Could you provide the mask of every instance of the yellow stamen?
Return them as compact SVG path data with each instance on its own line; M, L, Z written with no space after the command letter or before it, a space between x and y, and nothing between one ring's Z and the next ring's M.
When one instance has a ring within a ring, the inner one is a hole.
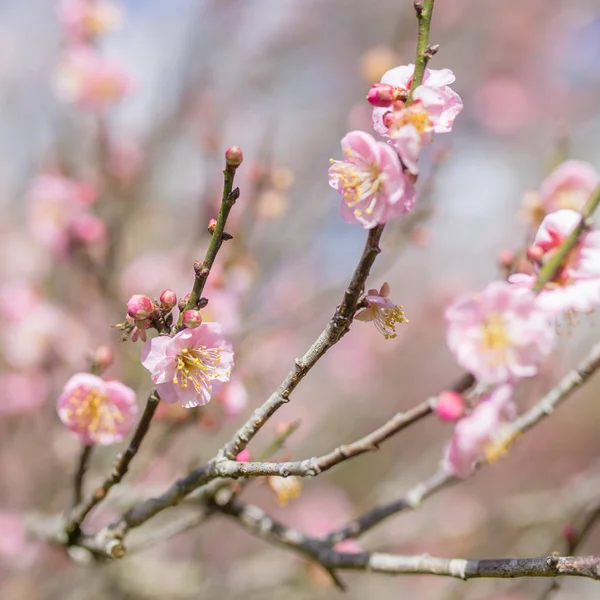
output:
M209 387L212 380L216 379L219 375L217 368L221 360L221 352L224 347L214 348L208 348L204 345L197 348L185 348L176 356L176 371L172 381L183 389L187 388L190 381L198 395L202 392L203 388Z
M66 411L68 419L74 421L77 429L81 431L112 433L116 432L118 424L123 422L125 418L121 411L114 405L109 402L108 395L100 392L97 388L86 389L82 387L75 389L70 399L70 407Z
M482 336L480 344L482 352L490 354L488 359L491 364L500 364L504 361L507 347L511 341L506 330L506 326L503 317L498 314L491 314L485 320L483 324Z

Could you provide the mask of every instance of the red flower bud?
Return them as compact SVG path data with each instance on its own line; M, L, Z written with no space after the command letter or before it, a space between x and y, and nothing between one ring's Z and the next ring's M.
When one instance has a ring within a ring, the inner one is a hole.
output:
M465 401L462 395L455 391L449 390L445 390L438 395L435 411L439 418L445 421L457 421L464 415L466 407Z
M202 322L202 318L199 310L191 309L184 311L183 316L182 323L184 327L189 328L195 328L199 326Z
M243 154L241 149L237 146L231 146L225 151L226 166L237 168L242 164L243 160Z
M166 310L170 310L177 305L177 297L174 291L169 289L166 289L161 293L160 298L161 308Z
M150 316L154 310L154 306L151 300L147 296L136 294L131 297L127 305L127 311L129 316L136 320L143 320Z

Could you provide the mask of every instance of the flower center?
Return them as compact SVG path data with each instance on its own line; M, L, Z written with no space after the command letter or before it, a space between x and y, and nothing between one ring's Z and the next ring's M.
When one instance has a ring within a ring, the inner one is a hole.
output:
M349 208L353 208L355 205L370 199L370 203L364 210L365 214L370 214L374 211L375 199L371 197L382 191L384 185L384 181L381 170L377 164L357 164L353 162L338 162L333 167L333 173L339 183L339 187ZM348 156L352 155L351 150L347 150ZM356 209L357 215L363 211Z
M505 324L501 315L497 314L491 314L484 321L480 346L482 351L493 355L491 363L502 363L506 351L506 347L510 344L510 339L507 333Z
M202 390L210 386L210 382L219 376L218 367L221 360L221 353L222 347L218 348L208 348L204 345L197 348L185 348L176 356L176 371L173 379L173 383L178 385L183 389L187 388L191 382L196 392L200 394Z
M74 390L70 400L71 408L68 409L68 416L76 425L77 429L81 431L114 433L117 429L117 425L125 420L121 411L115 406L109 402L108 395L99 391L97 388L85 388L81 387Z
M395 306L392 308L381 308L376 305L371 307L373 315L373 321L378 330L382 333L385 339L393 339L397 337L396 326L401 323L408 322L403 311L403 306Z
M584 207L588 199L589 195L585 190L574 188L565 187L558 190L555 194L553 199L556 207L554 210L565 209L569 209L579 211Z
M414 105L404 109L396 116L393 126L396 130L408 124L413 125L419 134L423 134L430 129L430 122L429 113L424 109L418 105Z

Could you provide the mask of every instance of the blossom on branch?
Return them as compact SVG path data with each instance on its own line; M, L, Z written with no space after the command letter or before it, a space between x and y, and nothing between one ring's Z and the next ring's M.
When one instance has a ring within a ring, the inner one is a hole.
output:
M579 237L577 243L556 271L553 277L538 294L537 302L539 307L550 314L556 316L566 311L588 312L594 309L600 302L600 231L586 231ZM565 209L547 215L540 226L529 254L538 257L540 267L553 257L560 246L581 222L581 215L577 211ZM521 288L531 289L538 278L534 275L518 273L511 276L508 280Z
M554 345L555 331L550 319L544 311L540 310L535 297L529 290L518 288L506 282L500 281L489 284L482 292L475 294L467 293L460 297L445 310L447 326L447 343L457 362L481 382L488 384L498 384L536 375L539 365L551 351Z
M57 405L58 414L62 422L79 437L84 444L95 444L106 445L120 442L129 432L133 425L137 410L135 391L117 381L106 381L95 375L87 373L78 373L67 382L58 400Z
M515 409L512 399L513 387L505 384L498 387L480 401L472 412L457 423L450 443L446 451L445 460L446 465L452 473L461 478L468 477L473 471L477 462L485 455L489 447L490 453L486 457L489 462L498 456L494 442L496 436L501 430L502 424L515 417Z
M215 322L206 322L193 329L185 329L172 337L160 336L147 341L142 350L142 364L150 371L152 379L161 398L168 403L180 402L186 409L207 404L223 383L229 381L233 364L233 353L231 345L225 338L222 326Z
M341 141L342 152L346 157L344 161L333 161L329 171L329 185L340 193L343 198L341 209L342 216L347 222L361 225L366 229L370 229L410 210L415 202L415 190L412 183L402 169L400 161L395 151L385 143L376 141L371 135L361 131L351 131Z
M402 323L408 323L403 311L403 307L395 304L388 298L390 289L388 284L384 283L379 291L375 289L369 289L363 300L367 307L355 315L355 319L365 322L373 322L377 328L386 339L393 339L397 337L396 326Z
M600 174L590 163L573 160L568 160L557 166L541 184L539 192L531 192L526 195L525 202L525 216L533 225L538 226L546 216L553 212L563 209L582 210L594 190L600 182Z

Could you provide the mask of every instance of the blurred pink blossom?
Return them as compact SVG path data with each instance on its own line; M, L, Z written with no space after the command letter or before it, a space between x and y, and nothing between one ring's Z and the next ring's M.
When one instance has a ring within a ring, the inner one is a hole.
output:
M27 372L0 372L0 389L2 389L2 400L0 403L0 413L9 414L16 414L26 412L36 408L43 404L48 391L48 387L46 379L42 373L35 371L29 371Z
M444 421L456 421L464 415L466 408L466 403L464 397L459 393L453 390L444 390L438 395L435 407L435 412L440 419Z
M222 405L227 416L233 417L241 413L246 408L248 401L248 392L243 382L238 378L234 377L221 391L218 398Z
M29 228L34 237L57 257L63 257L67 254L71 240L75 237L81 241L91 243L99 241L104 237L104 224L89 212L89 205L95 201L97 193L95 188L91 183L72 180L59 174L44 173L37 176L33 181L28 196Z
M329 185L340 193L343 197L340 213L347 222L361 225L367 230L410 211L415 201L415 191L413 185L403 171L395 151L383 142L378 142L370 135L361 131L351 131L341 141L342 152L347 158L343 161L333 161L329 171Z
M446 451L445 462L448 468L456 475L461 478L468 477L473 471L477 461L483 456L486 448L505 421L514 417L515 408L512 402L513 387L505 384L496 388L479 402L471 414L460 420L455 427L454 434Z
M560 209L572 209L578 211L582 210L594 190L600 183L600 173L589 163L573 160L569 160L559 165L542 183L540 189L540 194L545 214L551 213Z
M61 0L59 7L58 15L65 37L71 42L82 42L111 31L121 24L123 16L122 8L118 3L107 0Z
M91 46L81 45L66 49L54 79L55 89L58 98L66 102L75 104L83 108L99 111L133 91L134 86L131 78L120 65L105 58Z
M390 289L388 284L384 283L379 291L375 289L368 290L367 294L364 298L367 307L355 315L355 319L365 322L373 322L375 326L387 340L397 338L396 327L399 324L408 322L405 317L401 306L395 305L388 297Z
M117 381L106 381L95 375L87 373L78 373L67 382L57 402L58 414L62 422L86 444L94 444L107 445L120 442L129 432L132 428L137 411L135 392L130 388Z
M5 358L10 365L20 369L35 368L43 365L48 361L58 359L68 364L79 364L83 361L85 351L89 346L89 334L81 324L67 312L45 301L41 301L27 312L21 313L20 317L7 324L0 334L0 342Z
M554 277L537 296L537 303L540 308L553 316L566 311L589 312L600 303L600 231L594 230L583 233ZM565 209L547 215L540 226L534 240L534 246L541 251L541 265L550 260L563 241L570 235L580 222L582 216L576 211ZM518 273L511 276L509 280L520 288L532 288L537 278L536 275Z
M0 564L6 565L12 568L29 566L35 560L35 556L39 547L39 543L28 539L26 528L22 516L17 513L4 511L0 511Z
M151 373L152 379L161 398L168 403L180 402L186 409L209 403L212 395L218 391L222 382L229 381L233 364L233 353L231 345L225 338L222 325L215 322L202 323L198 328L183 330L173 337L159 336L146 342L142 351L142 363Z
M467 293L455 300L445 311L448 345L458 363L483 383L496 384L536 375L539 365L548 355L554 346L555 332L547 314L539 309L534 295L528 290L518 288L506 282L499 281L489 284L482 292L475 294Z

